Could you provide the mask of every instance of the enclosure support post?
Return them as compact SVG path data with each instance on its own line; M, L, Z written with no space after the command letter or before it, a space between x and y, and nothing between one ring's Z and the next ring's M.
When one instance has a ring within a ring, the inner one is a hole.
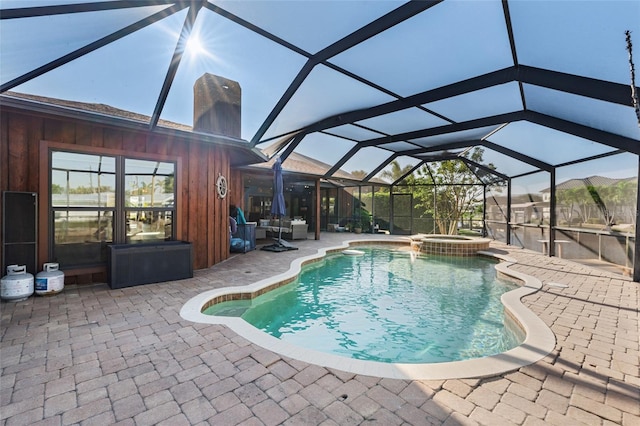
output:
M315 228L314 232L315 240L320 240L321 215L321 188L320 179L318 178L315 183Z
M378 232L374 232L375 222L375 215L376 211L375 200L375 185L371 185L371 212L370 229L370 233L376 233Z
M357 211L357 216L356 218L355 213L353 216L355 220L361 224L362 222L361 214L362 210L362 186L358 184L358 201L357 206L358 210ZM354 208L356 207L354 202Z
M507 179L507 211L505 212L505 216L507 220L507 228L505 232L506 238L506 243L511 246L511 179Z
M487 236L486 223L486 218L487 200L486 193L487 189L487 185L485 183L483 186L483 211L482 232L482 237L486 237Z
M432 233L436 235L436 227L437 207L437 186L433 184L433 198L434 202L433 203L434 207L433 220L433 229Z
M511 239L511 211L512 183L511 179L508 179L507 184L507 190L506 223L506 244L510 245Z
M640 183L637 188L636 201L636 209L635 232L634 245L633 268L633 282L640 282L640 252L639 248L640 234L640 228L638 225L638 219L640 216ZM640 158L639 156L638 176L640 176Z
M555 256L555 237L556 215L556 168L554 167L550 174L550 191L549 210L550 208L549 217L549 231L548 254L550 256Z

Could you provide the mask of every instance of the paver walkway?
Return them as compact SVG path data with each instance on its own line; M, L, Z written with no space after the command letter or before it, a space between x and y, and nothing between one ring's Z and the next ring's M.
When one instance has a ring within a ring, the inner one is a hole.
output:
M568 284L567 288L547 286L523 301L553 329L558 341L555 350L540 362L499 376L461 380L416 381L383 379L332 370L285 358L256 346L223 326L190 323L179 316L180 307L191 297L215 287L247 284L287 270L293 258L314 253L320 247L334 244L351 234L323 234L321 240L295 241L300 250L278 253L257 250L236 256L209 269L196 271L194 279L113 290L106 285L70 286L54 297L32 297L25 302L2 303L0 362L0 417L2 425L72 424L175 425L201 424L224 425L478 425L640 425L640 366L638 305L640 285L622 276L585 267L576 263L498 244L491 245L519 260L514 268L549 282Z

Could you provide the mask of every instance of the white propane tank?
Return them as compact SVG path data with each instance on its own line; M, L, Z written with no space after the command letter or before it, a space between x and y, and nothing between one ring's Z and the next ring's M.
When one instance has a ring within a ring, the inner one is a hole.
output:
M35 293L41 296L51 295L56 294L62 291L64 287L64 273L59 270L59 263L44 263L43 267L43 271L37 274L35 280Z
M9 265L7 268L7 275L2 278L0 288L0 298L9 301L21 301L25 300L34 293L34 278L32 274L26 272L26 265Z

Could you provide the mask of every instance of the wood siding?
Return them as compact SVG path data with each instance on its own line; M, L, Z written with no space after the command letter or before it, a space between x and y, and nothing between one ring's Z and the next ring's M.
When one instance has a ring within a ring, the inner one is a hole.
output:
M62 148L81 152L131 156L144 159L176 161L178 166L176 180L176 239L192 242L194 251L194 269L207 268L229 257L228 213L231 196L221 199L216 193L216 179L220 174L228 178L230 193L235 197L242 194L241 176L232 179L228 151L219 145L168 137L148 132L131 130L37 114L5 109L0 112L0 191L28 191L38 193L39 206L38 266L47 262L49 233L48 224L48 148ZM104 270L75 270L64 272L70 276L78 276L76 282L88 282L104 280ZM240 188L234 188L240 182Z

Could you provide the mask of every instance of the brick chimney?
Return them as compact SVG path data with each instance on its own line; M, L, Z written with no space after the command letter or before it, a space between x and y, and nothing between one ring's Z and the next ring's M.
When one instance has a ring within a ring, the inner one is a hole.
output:
M215 134L219 134L236 138L241 138L241 89L239 83L225 78L207 73L200 77L194 85L194 116L193 127L194 131L198 131Z

